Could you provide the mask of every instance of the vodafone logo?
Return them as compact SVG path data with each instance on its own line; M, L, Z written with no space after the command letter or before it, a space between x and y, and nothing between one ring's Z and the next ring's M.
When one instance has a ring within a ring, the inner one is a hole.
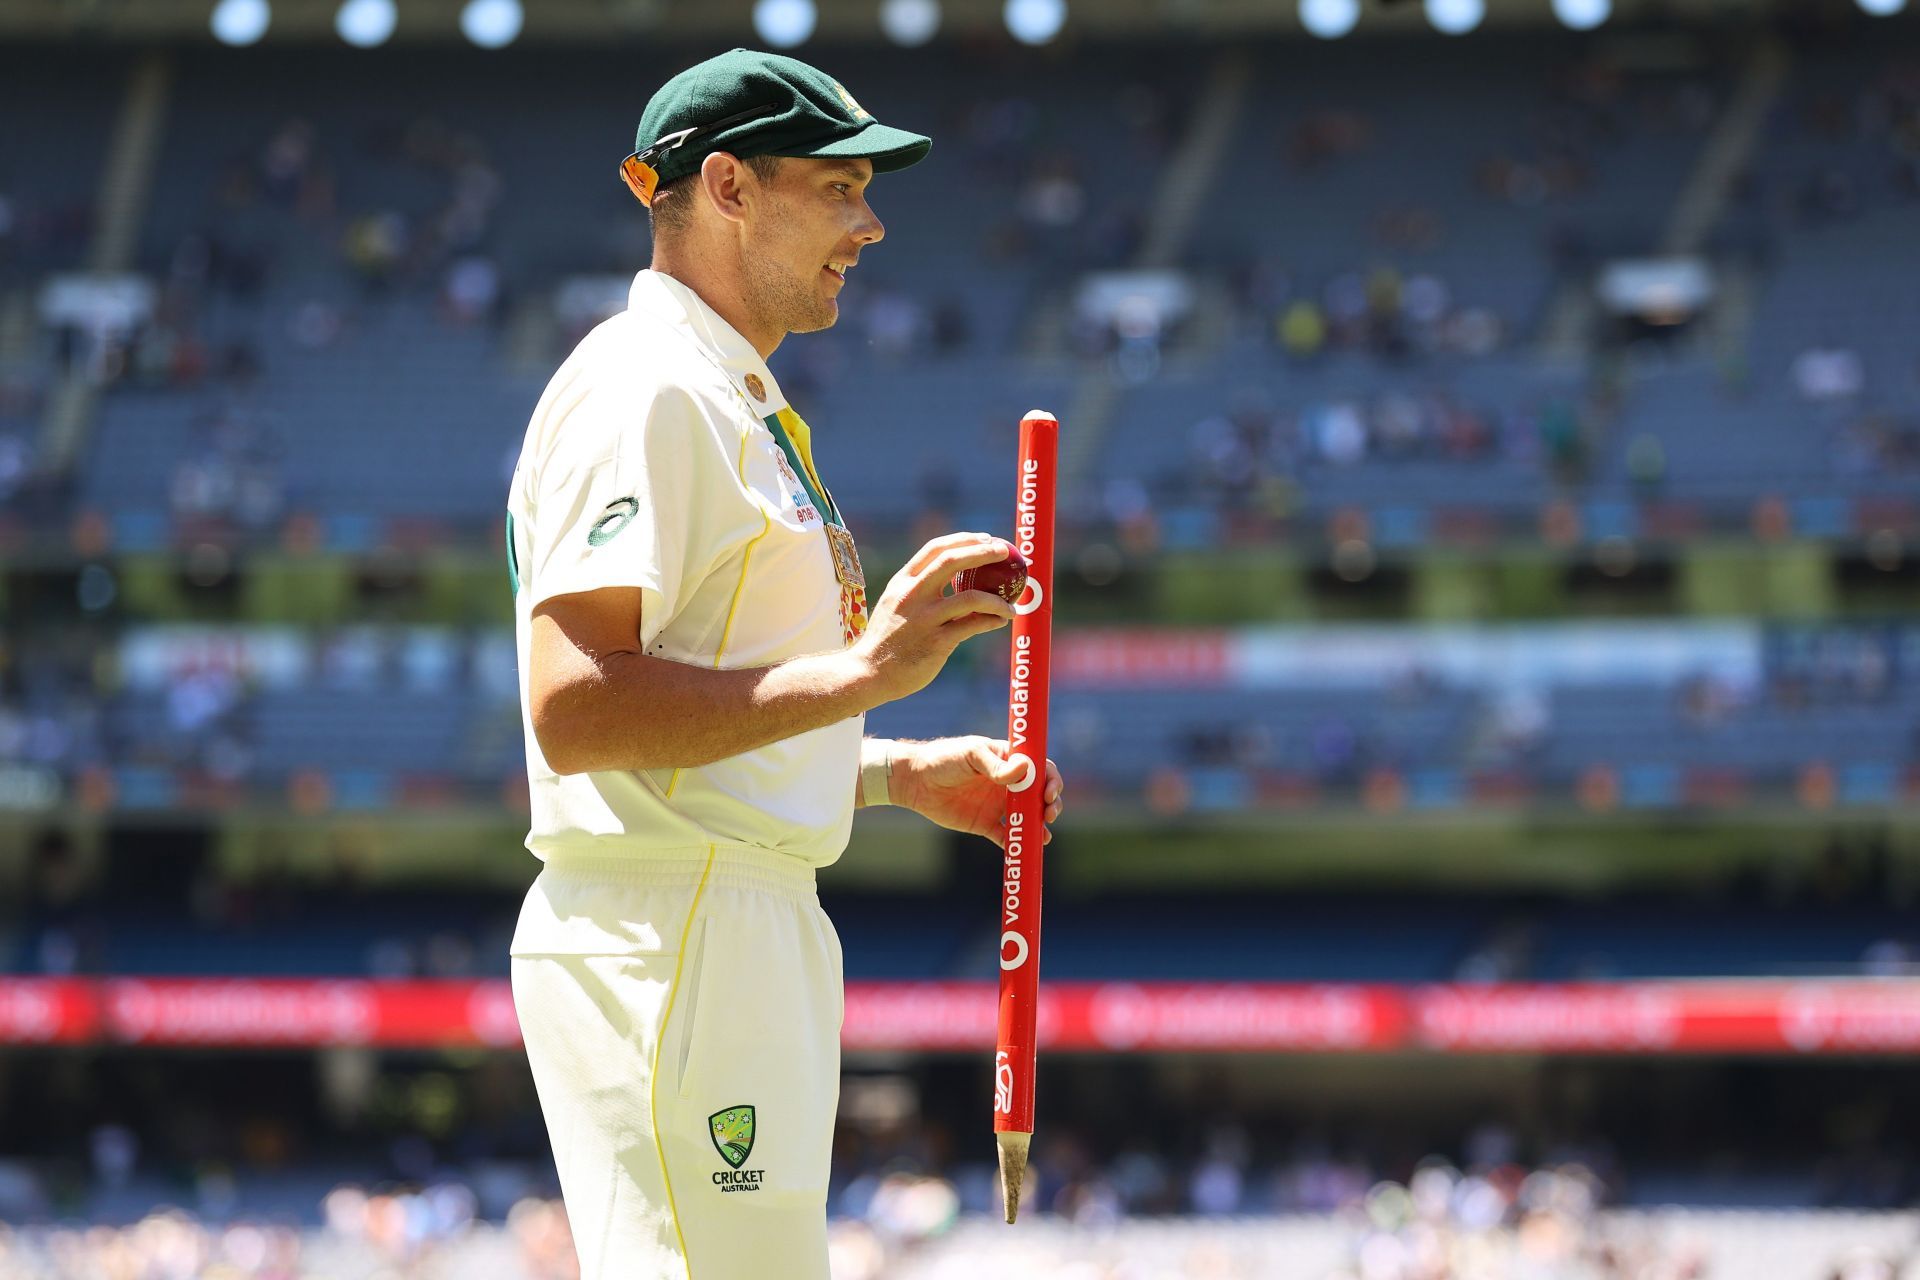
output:
M46 1043L58 1039L62 1026L62 1003L51 989L37 984L15 983L0 994L0 1031L8 1042Z
M1030 953L1029 944L1022 934L1013 930L1006 930L1001 937L1000 966L1003 971L1012 971L1022 968L1027 962Z
M1158 1022L1153 998L1142 988L1128 984L1112 984L1100 988L1093 997L1089 1018L1095 1036L1102 1045L1116 1049L1132 1048L1154 1036Z
M1792 1048L1804 1052L1821 1048L1832 1038L1838 1021L1838 1010L1832 994L1825 986L1800 986L1791 990L1782 1002L1780 1014L1781 1036Z
M1017 763L1026 771L1018 781L1008 785L1007 789L1011 792L1023 792L1033 784L1037 775L1037 767L1031 757L1021 752L1014 752L1007 757L1007 763Z
M1040 464L1036 458L1022 459L1016 504L1016 543L1022 553L1029 561L1033 561L1038 519Z
M1780 1001L1779 1018L1780 1035L1788 1045L1802 1052L1853 1050L1868 1051L1910 1051L1920 1043L1920 994L1909 983L1877 987L1807 984L1792 986Z
M119 1038L130 1042L234 1044L293 1043L359 1044L371 1040L378 1025L377 1003L365 984L256 981L217 981L209 982L122 980L109 986L106 1004L107 1021Z
M1433 988L1421 994L1415 1009L1423 1040L1435 1047L1459 1049L1664 1049L1678 1042L1684 1015L1679 995L1662 987L1625 987L1596 989L1518 988L1513 989Z
M1624 1021L1627 1033L1637 1047L1648 1049L1667 1048L1678 1041L1684 1014L1679 1001L1672 992L1661 989L1646 989L1635 992L1629 1002Z
M1150 989L1130 983L1105 984L1093 991L1087 1012L1088 1029L1102 1047L1119 1050L1138 1048L1361 1048L1375 1044L1378 1033L1373 1009L1366 993L1329 987L1275 990L1233 985L1202 988Z
M1040 608L1044 600L1044 590L1038 578L1030 575L1019 599L1015 601L1011 607L1016 615L1025 616L1030 615Z
M994 1044L996 1007L991 985L921 983L897 985L855 982L848 985L842 1036L845 1045L867 1049L988 1047Z

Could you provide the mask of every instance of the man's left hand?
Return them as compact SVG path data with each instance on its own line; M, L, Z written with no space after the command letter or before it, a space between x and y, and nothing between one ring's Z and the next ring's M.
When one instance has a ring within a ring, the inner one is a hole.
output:
M893 804L913 810L945 828L985 837L1004 847L1003 822L1008 785L1022 778L1024 766L1007 762L1008 742L979 735L894 744L889 787ZM1046 763L1043 797L1045 823L1052 824L1062 813L1064 784L1057 765L1050 758ZM1051 839L1050 825L1045 828L1044 842Z

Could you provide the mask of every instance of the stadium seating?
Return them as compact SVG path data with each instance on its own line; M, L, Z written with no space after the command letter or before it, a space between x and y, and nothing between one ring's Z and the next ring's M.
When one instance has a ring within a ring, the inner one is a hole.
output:
M1155 380L1122 388L1111 427L1067 509L1092 516L1111 481L1143 481L1175 512L1221 500L1198 477L1196 424L1253 396L1289 445L1259 466L1285 483L1284 511L1371 510L1385 540L1421 541L1437 499L1518 518L1567 491L1594 501L1698 503L1743 525L1752 502L1775 493L1795 501L1796 525L1819 535L1853 527L1818 504L1904 494L1903 477L1836 446L1863 407L1910 415L1916 398L1904 339L1915 305L1875 263L1898 251L1904 215L1872 141L1840 143L1800 127L1765 137L1756 167L1772 251L1758 291L1743 385L1703 353L1630 363L1622 399L1571 471L1554 449L1559 422L1592 413L1590 372L1534 353L1551 295L1601 253L1649 251L1734 74L1706 59L1689 71L1589 75L1571 38L1543 52L1530 32L1524 59L1488 35L1436 65L1396 42L1350 47L1255 46L1256 80L1184 261L1231 293L1255 271L1283 273L1296 296L1314 296L1339 275L1384 268L1443 281L1454 308L1484 309L1506 334L1492 352L1403 358L1361 350L1290 362L1274 345L1268 311L1171 343ZM184 53L141 252L144 267L177 282L203 236L219 258L259 263L255 282L216 270L188 308L201 339L216 353L242 348L258 376L163 392L119 390L106 399L81 478L80 498L134 527L166 526L166 475L212 420L237 417L273 442L285 511L317 512L350 550L356 521L414 520L479 538L498 516L506 470L539 387L568 338L542 310L565 278L628 273L645 258L643 219L609 175L640 85L672 69L672 53L616 59L517 57L505 86L470 53L423 53L438 96L419 104L382 67L392 58L265 51L241 61ZM890 236L861 264L840 329L789 344L774 363L820 431L822 465L860 524L897 532L930 508L960 521L998 518L1003 485L974 461L1003 452L1015 417L1034 403L1065 411L1087 366L1035 337L1066 313L1066 293L1086 267L1122 265L1098 227L1144 208L1141 176L1165 161L1204 68L1224 51L1200 46L1170 69L1125 47L1030 74L1032 53L821 51L882 110L941 135L932 162L874 188ZM1474 413L1491 434L1468 454L1364 446L1358 458L1319 457L1316 416L1354 404L1369 435L1408 403ZM1794 357L1821 342L1856 349L1873 375L1861 406L1808 404L1790 384ZM489 259L502 282L497 322L450 324L434 298L451 263L470 252ZM1838 166L1868 193L1857 217L1804 226L1781 210L1811 175ZM1812 54L1791 78L1783 114L1889 66L1884 53ZM409 245L391 271L351 265L364 218L399 214ZM1057 224L1022 212L1043 177L1060 172L1072 194ZM239 137L216 126L237 93L274 126ZM915 317L894 347L871 310L897 296ZM1538 192L1501 186L1488 166L1559 175ZM1411 209L1439 230L1394 238L1381 223ZM1088 163L1114 121L1130 164ZM275 175L275 147L305 156L306 185ZM516 87L547 105L537 123L505 109ZM952 342L927 340L931 312L958 316ZM1837 279L1874 306L1825 307ZM316 306L341 326L337 337L304 324Z
M1287 667L1287 631L1219 633L1267 662L1243 680L1060 680L1053 691L1053 755L1093 794L1150 799L1155 778L1178 777L1189 793L1178 805L1203 811L1257 808L1271 787L1347 803L1380 776L1407 783L1412 807L1451 809L1476 803L1479 779L1504 778L1507 793L1566 801L1602 770L1620 806L1658 810L1732 799L1798 804L1811 770L1821 774L1825 802L1884 807L1913 788L1920 687L1907 666L1904 628L1726 626L1717 631L1614 628L1580 641L1612 652L1603 670L1572 663L1530 674L1500 668L1508 646L1536 646L1541 655L1573 640L1557 628L1461 633L1445 649L1479 673L1393 667L1377 678L1327 680ZM70 781L89 768L118 777L121 804L177 804L198 775L276 795L305 774L328 779L333 802L349 808L404 808L412 786L491 798L523 769L524 747L509 637L502 631L368 626L318 634L276 626L231 632L131 627L114 642L126 677L109 688L67 648L26 647L17 688L0 709L23 727L42 717L60 726L54 737L0 740L0 762L46 767ZM1004 683L993 662L961 660L917 697L874 709L870 732L904 738L1004 731Z
M30 50L8 49L0 66L0 117L15 122L38 120L48 127L11 128L6 151L0 154L0 195L9 205L9 227L0 234L0 287L33 283L42 273L79 266L93 228L91 213L126 63L75 49Z
M1901 838L1920 799L1920 627L1848 611L1903 607L1895 575L1799 624L1714 617L1713 548L1671 548L1685 619L1431 624L1465 610L1416 562L1392 620L1343 627L1315 578L1316 623L1161 635L1154 594L1193 560L1230 592L1231 545L1317 564L1322 539L1361 538L1391 553L1367 594L1461 531L1557 541L1543 510L1564 502L1582 540L1733 532L1757 560L1755 506L1778 497L1791 533L1848 542L1887 526L1909 571L1920 459L1919 302L1908 276L1916 195L1911 14L1837 48L1796 36L1780 101L1707 245L1735 295L1718 336L1623 344L1577 300L1596 263L1653 249L1742 79L1747 27L1731 13L1582 35L1499 22L1467 39L1375 33L1347 42L1193 33L1235 6L1160 5L1181 36L1108 43L1086 3L1050 48L944 35L924 48L807 46L882 118L936 135L931 161L873 186L888 239L862 257L836 328L784 344L772 365L815 431L821 467L878 562L918 533L1004 526L1015 419L1110 400L1061 507L1072 558L1148 507L1116 593L1073 604L1143 629L1063 630L1051 747L1075 789L1049 875L1044 977L1089 1025L1049 1048L1033 1203L1014 1232L993 1223L988 1060L944 1038L998 972L991 854L925 838L897 888L873 869L899 819L863 817L854 856L822 885L855 990L831 1196L836 1280L1448 1280L1467 1275L1913 1279L1914 1214L1814 1213L1810 1205L1911 1206L1916 1188L1894 1121L1911 1108L1912 877ZM0 51L0 588L0 825L14 838L10 904L2 913L0 1277L566 1277L569 1250L539 1114L503 996L524 856L524 752L511 631L497 624L499 518L524 423L552 368L648 253L645 219L612 174L648 90L693 57L679 5L585 6L657 30L581 49L529 4L529 42L489 53L424 40L407 4L396 48L346 49L284 2L259 47L214 49L201 10L166 27L170 87L136 264L163 289L161 312L102 391L74 474L13 505L13 466L81 337L23 324L47 276L80 266L145 7L49 4L36 19L122 36ZM1173 257L1196 289L1193 316L1145 341L1074 320L1087 274L1129 265L1184 131L1237 60L1254 72L1196 213ZM1005 675L983 643L917 696L868 717L877 736L1003 732ZM425 984L344 983L377 1012L305 1026L321 978L437 979L453 1029L403 1007ZM346 625L300 627L279 606L309 569L339 587ZM1201 887L1142 872L1160 838L1209 866ZM1368 311L1317 351L1286 307ZM358 874L391 841L431 884ZM486 556L490 604L447 608ZM1420 1192L1445 1147L1476 1171ZM1636 985L1685 981L1687 1008ZM477 884L473 832L497 858Z

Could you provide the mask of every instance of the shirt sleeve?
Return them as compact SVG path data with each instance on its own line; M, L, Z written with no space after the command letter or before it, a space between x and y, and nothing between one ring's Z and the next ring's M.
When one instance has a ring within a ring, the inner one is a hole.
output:
M558 596L615 587L633 587L642 590L641 644L650 645L692 592L714 555L700 515L707 486L717 481L715 424L694 395L668 387L647 400L624 400L612 392L592 391L567 410L548 458L533 481L532 569L528 583L531 608Z

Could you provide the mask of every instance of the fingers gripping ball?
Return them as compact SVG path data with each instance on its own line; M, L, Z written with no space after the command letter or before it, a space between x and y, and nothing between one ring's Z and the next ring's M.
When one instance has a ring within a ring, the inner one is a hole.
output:
M1027 586L1030 564L1017 548L1010 547L1008 558L1002 561L957 572L951 581L955 593L973 590L983 590L998 595L1010 604L1017 603Z

